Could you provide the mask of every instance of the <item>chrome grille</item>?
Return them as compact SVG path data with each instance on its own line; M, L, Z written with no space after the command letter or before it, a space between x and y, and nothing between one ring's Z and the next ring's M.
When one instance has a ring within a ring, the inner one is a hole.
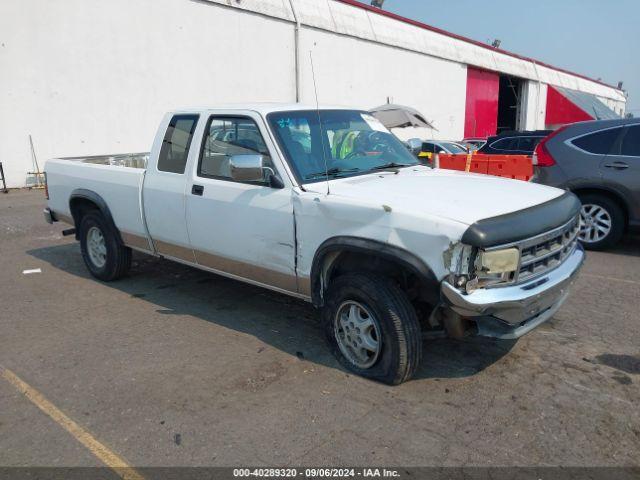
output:
M561 264L572 252L577 242L577 237L579 230L579 217L577 216L566 224L558 228L536 237L519 242L517 245L521 252L520 268L517 277L515 281L519 283L533 278L543 274L551 270Z

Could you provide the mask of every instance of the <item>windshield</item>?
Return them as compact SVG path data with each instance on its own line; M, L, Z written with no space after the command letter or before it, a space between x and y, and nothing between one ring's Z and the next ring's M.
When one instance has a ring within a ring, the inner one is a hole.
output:
M442 144L447 150L453 154L457 154L466 153L468 152L462 147L456 144L448 142L443 142Z
M293 111L272 113L267 116L268 121L284 154L301 183L309 183L326 179L327 175L331 178L361 174L387 168L396 168L418 164L418 160L410 153L405 145L385 128L379 121L366 112L346 110L321 110L319 114L317 110L309 111Z

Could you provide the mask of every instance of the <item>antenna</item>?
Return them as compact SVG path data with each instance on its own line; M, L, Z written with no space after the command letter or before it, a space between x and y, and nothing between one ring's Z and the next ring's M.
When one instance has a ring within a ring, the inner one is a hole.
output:
M328 169L324 139L324 134L319 106L318 94L315 75L312 52L311 49L309 52L311 65L312 75L313 80L315 97L316 105L316 111L317 113L320 131L321 143L323 160L326 174L327 190L327 195L331 194L330 193L330 189Z

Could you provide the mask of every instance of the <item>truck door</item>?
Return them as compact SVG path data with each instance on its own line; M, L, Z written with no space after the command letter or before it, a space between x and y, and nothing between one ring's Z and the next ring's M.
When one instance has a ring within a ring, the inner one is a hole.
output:
M199 116L191 114L185 115L173 115L162 123L166 126L164 138L154 144L150 158L158 158L156 165L149 165L144 179L143 202L148 230L157 252L165 256L194 263L194 257L189 240L185 215L185 193L188 175L185 173L194 133Z
M189 234L197 263L215 271L291 292L296 292L294 220L290 188L273 188L266 182L236 182L231 177L229 160L232 155L257 154L264 156L267 165L278 175L278 168L271 154L274 150L261 117L253 112L247 112L240 115L236 114L216 114L209 117L205 127L199 157L193 166L186 202Z

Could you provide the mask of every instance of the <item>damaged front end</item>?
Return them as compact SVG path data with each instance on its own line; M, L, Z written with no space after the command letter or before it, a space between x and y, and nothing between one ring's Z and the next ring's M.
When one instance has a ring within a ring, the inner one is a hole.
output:
M504 339L518 338L552 317L566 299L569 290L584 261L584 251L576 239L573 224L550 233L520 243L482 249L459 243L450 245L443 255L443 260L451 273L441 283L441 305L434 314L434 320L439 322L450 336L458 338L473 333L483 336ZM528 271L534 268L539 270L533 274Z
M443 254L444 265L451 273L447 279L450 284L466 293L470 293L480 288L485 288L506 285L515 281L520 263L520 252L518 248L511 247L505 248L481 249L460 243L452 244Z

